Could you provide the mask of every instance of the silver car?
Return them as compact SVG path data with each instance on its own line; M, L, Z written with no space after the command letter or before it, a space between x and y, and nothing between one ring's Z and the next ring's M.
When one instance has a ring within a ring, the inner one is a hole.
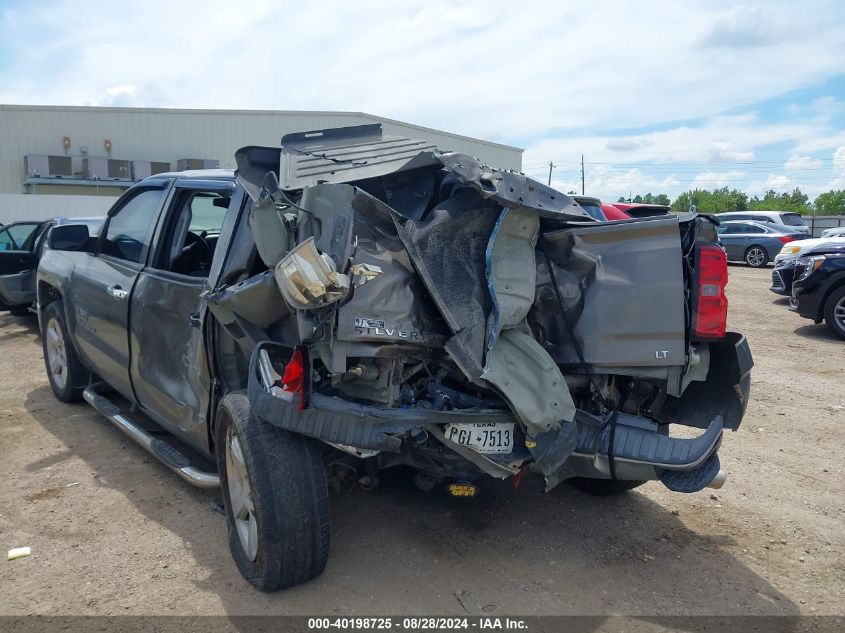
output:
M763 267L773 260L785 244L792 241L804 239L807 235L776 225L753 221L723 221L716 230L724 247L729 261L742 261L751 267L758 268Z

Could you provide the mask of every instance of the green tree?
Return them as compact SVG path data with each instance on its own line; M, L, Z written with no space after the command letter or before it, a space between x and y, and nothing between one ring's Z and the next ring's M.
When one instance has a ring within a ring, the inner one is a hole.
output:
M628 201L624 196L620 196L617 201L617 202L622 203L627 203Z
M666 206L670 205L670 199L667 194L660 194L656 195L653 203Z
M845 190L832 190L828 192L820 194L815 200L814 204L816 214L821 215L845 215Z
M715 213L746 210L748 206L748 195L736 189L729 190L726 186L712 191L701 189L690 190L679 195L671 204L673 211L678 212L687 212L690 206L694 204L700 213Z
M801 213L809 213L812 209L809 203L809 197L797 187L791 192L779 193L771 189L765 193L762 199L756 196L749 202L748 209L754 210L790 211Z
M641 195L637 194L633 199L633 203L641 204L643 201L643 199Z

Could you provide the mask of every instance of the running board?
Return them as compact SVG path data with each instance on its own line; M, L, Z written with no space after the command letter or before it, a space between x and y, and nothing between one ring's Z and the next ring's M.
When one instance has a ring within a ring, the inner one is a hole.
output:
M189 458L173 446L162 440L151 435L122 413L121 409L106 397L97 393L92 385L84 390L83 395L84 400L98 412L150 453L187 483L203 489L216 488L220 486L220 479L217 474L205 472L193 466Z

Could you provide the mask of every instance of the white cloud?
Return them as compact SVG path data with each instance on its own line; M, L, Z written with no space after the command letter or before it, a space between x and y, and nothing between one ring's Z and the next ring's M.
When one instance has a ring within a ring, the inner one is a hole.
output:
M11 5L0 14L0 29L4 34L4 64L0 74L0 101L81 104L98 101L112 86L138 85L138 99L145 105L159 106L361 110L462 133L517 143L522 137L547 135L552 129L629 128L674 120L708 117L818 82L845 68L845 20L837 0L809 0L797 8L792 2L754 3L749 10L726 9L720 3L655 0L645 12L640 4L620 1L555 3L526 0L515 10L513 3L471 0L458 4L436 0L354 3L257 0L246 5L220 0L208 0L198 12L193 4L156 0L143 3L116 3L105 12L94 0ZM737 38L760 38L739 28L749 16L763 16L762 25L776 33L787 25L790 32L773 46L747 48L740 56L719 46L700 46L707 34L721 32ZM606 45L630 40L633 33L638 45Z
M765 180L756 180L751 182L744 190L750 195L762 196L769 190L780 192L790 191L797 185L786 176L782 174L769 174Z
M830 121L842 113L843 102L834 95L799 104L789 121L760 120L749 106L820 84L845 69L845 10L840 0L756 1L737 6L706 0L656 0L644 5L625 1L554 3L526 0L516 8L512 2L420 0L357 3L256 0L247 5L221 0L207 0L199 12L193 4L156 0L140 3L113 3L106 12L95 0L7 4L0 12L3 63L0 67L0 102L186 107L363 111L451 131L527 147L525 166L545 181L544 165L551 159L563 166L554 175L581 188L576 164L583 151L587 160L587 186L602 195L627 195L627 189L675 192L689 187L701 173L729 174L737 162L759 160L760 148L779 142L787 148L778 158L811 156L845 144L845 128ZM745 179L766 178L759 170L747 169Z
M697 188L710 189L719 188L727 186L733 188L737 186L737 181L745 175L745 172L737 170L729 170L724 172L707 171L696 175L693 180L692 187Z
M741 150L736 148L729 142L715 142L710 144L707 153L707 160L714 163L723 162L729 162L748 161L754 159L754 154L753 150Z
M811 169L817 169L823 165L823 161L820 159L814 158L810 156L803 156L793 155L783 164L786 171L795 171Z
M605 146L609 150L625 152L648 147L654 143L649 139L637 138L621 138L608 140Z
M85 105L98 106L137 107L142 105L143 101L138 94L138 87L133 85L125 84L109 88L99 97L90 101Z

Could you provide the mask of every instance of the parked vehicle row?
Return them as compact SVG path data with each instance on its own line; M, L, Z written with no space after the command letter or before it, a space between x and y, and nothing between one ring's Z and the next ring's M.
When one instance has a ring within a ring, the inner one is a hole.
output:
M756 221L722 220L717 229L720 240L724 247L729 261L741 261L754 268L760 268L765 266L776 257L785 244L804 239L805 233L791 230L784 226L771 223L764 223Z

